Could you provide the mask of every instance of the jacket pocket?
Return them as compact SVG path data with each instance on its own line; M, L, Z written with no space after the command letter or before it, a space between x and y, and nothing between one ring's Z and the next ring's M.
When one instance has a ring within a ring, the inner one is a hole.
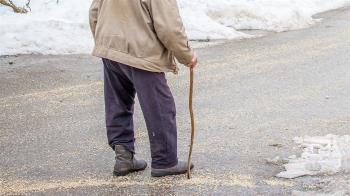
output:
M176 58L175 57L173 52L171 50L170 52L170 57L172 64L172 66L176 68L177 66Z

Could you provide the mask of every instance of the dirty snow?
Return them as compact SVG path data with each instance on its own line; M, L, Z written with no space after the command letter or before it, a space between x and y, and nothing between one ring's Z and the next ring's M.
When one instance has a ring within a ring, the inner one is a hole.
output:
M277 174L277 177L286 178L294 178L307 175L334 174L340 172L350 172L350 135L343 136L331 135L312 137L307 136L294 138L294 141L302 147L303 151L300 157L294 155L288 158L288 163L284 165L286 171Z
M316 22L312 17L314 14L328 10L350 5L350 0L240 0L218 0L214 1L204 0L178 0L181 12L189 37L193 40L234 39L252 37L237 30L244 29L257 29L273 31L283 31L308 27ZM88 24L88 9L92 0L60 0L58 5L54 0L36 0L31 2L31 6L32 12L25 15L15 14L8 8L0 6L0 55L7 55L23 53L60 54L83 53L89 53L93 45ZM24 5L26 0L14 0L19 5Z

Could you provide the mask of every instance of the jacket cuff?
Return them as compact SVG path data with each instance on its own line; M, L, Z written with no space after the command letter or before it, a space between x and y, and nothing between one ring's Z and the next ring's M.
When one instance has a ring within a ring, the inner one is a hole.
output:
M189 47L187 51L184 51L182 52L183 54L178 60L180 63L186 65L184 66L188 66L188 65L191 61L194 55L194 51L193 49Z

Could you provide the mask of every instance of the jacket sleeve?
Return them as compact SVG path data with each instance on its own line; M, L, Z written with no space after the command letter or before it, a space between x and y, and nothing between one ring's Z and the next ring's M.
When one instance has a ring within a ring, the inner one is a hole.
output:
M167 49L171 51L180 63L185 65L189 64L192 59L193 55L193 51L189 45L188 39L185 30L179 11L178 5L176 0L150 0L151 2L150 4L151 8L150 10L153 22L154 27L157 35L160 40Z
M99 5L99 1L101 0L93 0L93 1L90 7L89 12L89 18L90 28L93 36L95 39L95 33L97 21Z

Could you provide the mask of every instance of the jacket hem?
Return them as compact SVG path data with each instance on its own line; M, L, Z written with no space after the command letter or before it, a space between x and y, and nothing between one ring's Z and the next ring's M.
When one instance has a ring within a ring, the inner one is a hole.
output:
M167 67L163 65L163 66L159 65L155 63L142 58L136 57L129 54L108 48L102 47L95 47L93 50L92 55L97 57L104 58L124 64L129 66L147 71L154 72L171 72L175 74L179 73L178 72L178 68L176 65Z

